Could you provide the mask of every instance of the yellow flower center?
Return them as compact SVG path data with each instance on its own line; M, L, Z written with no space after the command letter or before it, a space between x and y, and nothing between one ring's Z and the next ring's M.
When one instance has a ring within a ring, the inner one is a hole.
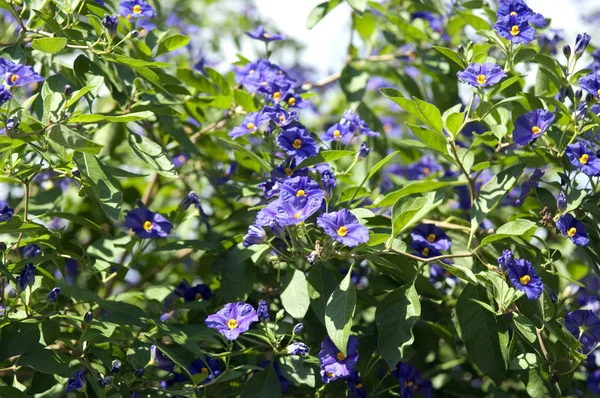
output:
M405 388L409 388L413 386L413 382L411 381L405 381L404 386L405 384Z
M202 294L200 293L196 293L195 295L195 299L198 300L202 299Z
M209 372L207 368L205 367L204 366L201 370L201 373L204 374L208 374Z
M296 99L294 97L290 97L288 100L288 104L291 106L295 106L296 103ZM600 97L600 94L599 95Z
M516 36L519 35L520 31L518 26L517 25L513 25L510 31L510 33L512 36Z
M237 326L237 321L233 318L229 320L227 324L229 328L230 329L232 330L236 328Z
M433 243L434 242L436 238L435 234L432 233L428 235L427 240L431 243Z
M341 133L340 131L336 129L333 133L333 135L334 139L338 139L338 141L341 137Z
M423 170L423 172L425 175L429 175L431 171L429 168L425 167Z
M533 126L531 130L533 134L537 134L542 130L537 126Z
M481 74L477 76L477 83L481 85L485 84L487 81L487 77L485 75Z
M510 16L517 16L517 13L514 11L510 13Z
M295 139L292 144L293 148L298 149L300 149L302 146L302 141L299 139Z
M12 74L14 75L11 75L10 80L12 84L13 82L13 85L20 76L16 74Z
M264 38L268 38L271 36L267 33L264 33L263 36Z
M140 5L135 5L133 8L133 13L135 14L139 14L143 11L142 10Z
M306 195L305 191L300 189L301 190L298 190L296 195L297 197L301 197L306 196Z
M337 234L342 237L346 236L347 232L347 228L345 226L341 226L337 231Z
M279 101L280 97L281 97L281 93L278 91L274 93L273 96L274 100Z
M248 130L251 130L255 128L255 125L252 123L248 123L246 127L247 127Z
M356 383L358 384L355 384L355 388L358 389L360 389L364 386L360 383Z
M292 169L288 167L284 169L284 171L287 176L291 176L293 173Z
M330 372L326 372L326 376L329 378L333 378L334 377L334 373Z
M153 228L153 223L150 221L146 221L143 226L144 230L149 231Z
M247 73L252 74L256 71L255 70L251 70Z
M180 163L184 163L186 161L186 157L183 155L179 155L178 158L178 160Z
M579 159L580 163L584 164L584 165L588 163L589 158L588 154L583 154Z
M597 92L598 97L600 97L600 88Z
M519 278L521 283L521 284L526 285L530 282L531 279L529 275L525 275Z
M284 122L285 121L285 117L282 115L280 115L279 118L280 122Z
M570 228L567 232L567 235L570 237L576 236L575 235L577 231L575 227Z
M425 247L422 251L421 254L424 256L428 256L429 254L429 248Z
M345 360L346 356L343 353L339 352L337 354L337 358L340 362L341 361Z
M295 215L294 213L294 218L297 219L301 218L301 214L300 213L296 213Z

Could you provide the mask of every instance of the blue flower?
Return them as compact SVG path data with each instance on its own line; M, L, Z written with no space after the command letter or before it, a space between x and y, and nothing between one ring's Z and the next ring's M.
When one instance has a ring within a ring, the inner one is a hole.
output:
M263 26L259 25L253 32L246 32L247 35L252 38L258 40L265 42L284 40L287 36L283 34L270 34L266 32Z
M476 87L489 87L501 81L506 75L503 69L498 65L490 63L481 64L477 63L472 63L463 71L457 73L458 78L469 85Z
M305 356L307 355L309 351L309 347L305 344L301 342L295 342L291 344L286 348L286 350L288 355L294 355Z
M430 381L422 379L419 371L411 365L407 363L399 362L391 372L398 380L400 384L402 398L412 398L416 392L425 398L431 397L432 385Z
M530 26L527 20L515 16L509 15L498 20L495 26L495 28L499 35L516 44L523 44L531 42L535 39L535 29Z
M298 117L296 111L289 111L284 108L279 104L276 104L272 107L266 106L262 109L261 114L266 115L273 123L279 127L284 127L290 126L298 122Z
M579 246L584 246L588 244L590 240L589 239L584 224L573 216L569 214L562 214L556 223L557 229L561 232L563 236L568 236L571 241L575 244Z
M363 385L359 374L357 370L353 370L350 375L347 379L347 385L351 396L361 398L367 398L367 394L366 390Z
M122 364L120 360L117 359L113 361L111 365L111 373L115 374L120 373Z
M356 113L352 110L346 110L342 116L340 124L347 126L349 131L356 136L362 134L372 137L377 137L380 133L372 131L366 122Z
M566 150L566 154L572 165L584 173L589 176L600 176L600 159L593 152L588 149L584 143L579 142L567 146Z
M442 166L437 162L433 156L429 155L425 155L418 161L409 165L406 169L406 175L407 179L412 180L420 180L429 177L438 173L444 170Z
M21 291L25 290L27 286L33 286L35 279L35 271L36 267L32 264L26 264L22 270L21 269L20 275L16 277L16 281Z
M37 257L42 255L43 253L41 249L38 245L34 244L30 244L20 249L20 251L24 258L32 258Z
M541 279L537 274L531 262L524 259L515 259L508 264L508 276L512 284L516 289L524 292L529 300L536 300L541 296L544 287Z
M143 239L150 238L163 238L169 235L174 226L166 219L166 218L159 214L155 213L144 207L140 207L128 212L125 218L126 226L134 231L137 236Z
M167 371L171 373L174 371L174 363L168 358L164 355L156 345L152 345L150 349L150 353L151 357L149 363L151 365L155 366L160 369Z
M330 237L348 247L353 247L369 241L369 230L363 225L359 221L356 216L346 209L342 209L338 211L322 214L317 218L317 225L321 227Z
M201 300L207 300L212 297L212 293L209 286L202 283L195 285L192 287L186 279L183 279L175 288L173 292L175 296L184 298L184 302L191 302Z
M309 200L313 200L321 202L324 198L324 193L317 182L305 176L299 176L297 177L283 179L280 188L280 196L282 201L292 203L296 206L302 206Z
M179 168L183 166L188 161L190 157L189 154L185 153L180 153L173 157L172 161L175 166L175 167Z
M568 331L582 344L583 348L586 353L596 346L596 344L600 343L600 319L592 310L577 310L569 313L565 318L565 325Z
M549 33L542 35L538 36L538 42L540 47L542 51L548 52L555 55L557 54L557 47L558 43L564 40L562 36L560 31L554 30L551 29Z
M324 142L338 141L347 144L354 136L353 132L350 131L350 126L346 124L336 123L327 129L327 131L321 136L321 140Z
M119 11L121 15L129 19L134 18L155 18L155 12L150 4L143 0L123 0L119 5Z
M296 201L292 202L281 201L281 200L277 201L277 211L275 219L282 226L296 225L304 222L317 211L320 209L323 200L322 197L314 196L303 202Z
M594 73L583 77L579 79L579 83L580 87L597 98L600 98L600 73Z
M246 116L241 124L233 129L228 133L231 138L235 139L240 137L244 135L252 134L258 131L258 130L269 122L269 116L261 112L253 112L246 115Z
M106 28L108 32L112 35L116 34L117 29L119 21L118 20L118 16L113 16L106 14L104 14L104 16L102 20L102 25Z
M200 374L204 374L208 376L199 384L207 383L212 380L216 377L220 375L222 371L221 367L221 363L218 359L212 358L207 358L207 364L201 359L197 359L192 362L188 368L191 375Z
M268 305L267 301L263 300L261 300L258 305L257 311L257 315L258 315L260 321L265 322L269 320L270 318L269 312Z
M411 20L419 19L423 19L429 22L430 26L432 30L438 33L442 33L444 30L444 19L442 15L436 16L432 12L424 11L418 11L420 12L415 12L411 14Z
M80 391L84 389L86 385L86 381L84 377L84 372L83 370L79 370L74 373L74 377L68 379L66 388L65 392Z
M334 173L329 170L324 170L321 174L321 182L325 197L330 199L337 184L337 179Z
M411 247L416 251L418 256L426 258L436 257L442 255L441 251L431 245L426 241L416 240L411 241Z
M236 340L240 334L245 332L250 329L251 324L258 321L258 314L250 304L243 302L238 302L234 303L229 303L216 313L207 317L204 323L210 328L214 328L222 334L229 340Z
M503 270L507 270L514 260L514 254L511 250L507 249L503 250L502 254L498 259L498 263L501 267Z
M313 156L316 155L319 151L317 144L304 127L292 127L283 131L277 138L277 143L279 147L285 150L288 156L294 156L298 162Z
M452 241L445 233L442 229L433 224L422 224L412 229L411 234L412 240L422 242L427 245L441 251L442 250L446 251L450 249L452 245Z
M60 292L60 288L58 287L54 287L47 296L47 300L51 302L55 302L59 299L58 298Z
M253 245L263 243L266 239L266 233L262 227L257 226L253 224L248 227L248 232L243 239L243 243L244 247L249 247Z
M522 183L521 187L521 191L519 197L515 202L515 206L521 206L529 193L532 189L537 188L540 180L546 172L539 170L541 169L536 169L528 180Z
M369 148L365 142L362 142L360 146L359 151L357 154L356 159L360 161L361 160L368 156L369 153L371 152L372 148Z
M567 205L567 197L563 190L561 191L558 196L557 201L557 207L560 211L564 211L566 209Z
M36 73L31 66L17 64L5 59L0 59L0 74L4 75L5 83L9 86L24 86L32 83L44 81L45 79Z
M5 207L0 208L0 222L4 222L9 220L13 217L14 213L14 209L10 207L7 205L3 206Z
M584 34L578 34L576 38L575 51L574 53L577 58L581 57L585 51L591 40L591 36L586 33L582 33Z
M348 378L355 366L358 360L358 339L350 335L347 346L346 355L339 351L337 347L329 337L326 338L321 345L321 351L317 354L320 361L320 372L323 382L327 383L340 378Z
M510 16L520 19L524 20L531 23L536 26L544 27L548 24L545 19L542 15L538 13L534 13L532 9L527 6L523 0L501 0L497 13L498 18L504 18Z
M538 109L519 116L515 122L515 127L513 133L513 140L520 145L524 145L528 144L536 139L545 132L555 119L555 115L547 110L542 109Z
M2 85L0 85L0 105L1 105L8 101L12 98L12 94L8 88Z

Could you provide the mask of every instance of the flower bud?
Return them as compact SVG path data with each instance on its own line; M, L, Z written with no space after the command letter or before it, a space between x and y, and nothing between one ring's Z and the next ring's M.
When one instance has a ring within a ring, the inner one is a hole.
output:
M279 321L284 318L285 314L285 313L284 309L280 309L276 315L276 321Z
M263 300L262 299L259 303L257 311L258 316L260 321L264 322L269 321L270 317L268 310L268 305L267 301Z
M47 296L47 300L51 302L56 302L58 298L60 292L60 288L58 287L54 287Z
M365 158L371 152L371 148L369 148L365 142L362 142L360 146L359 151L357 155L357 160L359 161Z
M562 49L563 53L567 59L568 58L571 56L571 47L567 44L568 45L564 45Z
M130 34L131 38L135 38L139 37L140 33L139 30L134 30L130 32Z
M585 50L590 42L591 38L587 33L582 33L584 34L578 34L576 39L575 50L575 54L576 58L580 58L583 54Z
M134 375L136 378L140 378L143 377L145 371L144 368L139 368L135 370Z
M290 355L296 355L305 356L308 354L309 350L308 346L306 344L299 342L294 342L288 346L286 350L289 356Z
M65 85L63 92L66 97L70 97L72 94L72 87L69 85Z
M460 55L464 54L465 50L463 46L462 45L458 45L457 47L457 51Z
M579 90L576 90L574 95L575 99L580 100L581 100L583 94L581 89L577 89Z
M293 331L294 334L299 335L303 333L304 327L303 323L298 323L298 324L294 326Z
M111 373L116 374L120 372L122 364L120 360L117 359L112 362Z
M85 313L84 318L84 323L88 324L92 322L93 316L91 311L89 311Z
M315 265L317 261L318 253L315 251L313 251L306 257L310 265L313 266Z
M557 202L557 206L560 211L564 211L566 209L567 205L567 199L566 194L562 191L561 191L558 196Z

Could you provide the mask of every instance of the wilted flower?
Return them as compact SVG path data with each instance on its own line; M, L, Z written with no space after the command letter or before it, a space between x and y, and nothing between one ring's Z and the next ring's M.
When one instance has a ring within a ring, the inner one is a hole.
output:
M144 207L139 207L127 213L125 220L126 226L132 229L135 234L142 239L149 238L163 238L169 235L169 234L173 228L173 226L166 218L159 214L155 213Z
M348 342L346 355L339 351L337 347L329 337L326 338L321 345L321 350L318 355L320 362L320 372L323 382L327 383L340 378L348 378L355 366L358 360L358 340L355 336L350 336Z
M119 10L120 14L128 19L135 18L155 18L155 12L150 4L143 0L123 0L119 5Z
M305 356L308 354L309 350L308 346L305 344L301 342L294 342L288 346L286 350L288 355L296 355Z
M537 109L522 115L515 121L515 127L513 133L513 140L520 145L525 145L533 141L546 131L555 119L555 115L547 110L541 109Z
M256 244L260 244L264 242L266 238L266 233L263 228L253 224L248 227L248 232L243 239L243 243L244 247L249 247Z
M516 289L524 292L529 300L536 300L541 296L544 287L541 279L537 274L531 262L524 259L515 259L507 265L508 271L508 276L512 284Z
M270 34L266 32L263 26L259 25L253 32L246 32L247 35L252 38L258 40L265 42L284 40L287 36L283 34Z
M468 66L464 71L457 73L458 78L469 85L476 87L488 87L497 83L507 75L502 68L496 64L488 63L483 64L473 63Z
M74 377L68 379L66 388L65 392L80 391L84 389L86 385L86 381L84 376L84 372L83 370L79 370L74 373Z
M258 321L258 314L250 304L244 302L228 303L215 314L208 316L205 321L207 326L215 329L225 336L229 340L236 340L240 334L245 332L249 329L251 324Z
M590 242L587 232L583 223L571 215L569 214L562 214L556 223L557 229L561 232L563 236L568 236L571 241L575 244L579 246L585 246Z
M327 234L335 240L347 246L352 247L368 242L369 238L369 230L359 222L355 215L346 209L342 209L336 212L333 212L320 215L317 220L317 225L321 227Z

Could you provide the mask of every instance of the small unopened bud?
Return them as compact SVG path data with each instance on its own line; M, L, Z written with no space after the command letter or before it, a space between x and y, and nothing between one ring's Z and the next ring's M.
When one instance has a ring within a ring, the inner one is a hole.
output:
M595 101L595 97L590 93L589 92L586 96L586 102L588 105L588 107L592 107L591 106L594 102Z
M135 38L139 37L140 33L139 30L134 30L130 32L130 34L131 38Z
M276 321L279 321L284 318L285 314L285 313L284 309L280 309L276 315Z
M579 90L576 90L574 95L575 99L579 100L581 99L583 94L581 89L577 89Z
M462 53L463 55L465 50L464 47L462 45L458 45L457 48L457 52L462 55Z
M72 94L72 87L69 85L65 85L63 93L64 92L65 97L70 97Z
M360 146L359 151L357 155L357 160L359 160L359 161L365 158L371 152L371 148L369 148L365 142L362 142Z
M562 49L563 53L567 59L568 58L571 56L571 49L570 45L566 44L568 45L564 45Z
M86 323L88 324L92 322L93 316L91 311L89 311L85 313L84 318L84 323Z
M4 252L5 250L6 252L7 247L6 243L2 242L0 242L0 251Z
M139 369L135 370L134 375L136 378L140 378L143 377L145 371L144 368L137 368Z
M293 333L297 335L299 335L303 333L304 327L303 323L298 323L300 324L295 325L293 329Z

